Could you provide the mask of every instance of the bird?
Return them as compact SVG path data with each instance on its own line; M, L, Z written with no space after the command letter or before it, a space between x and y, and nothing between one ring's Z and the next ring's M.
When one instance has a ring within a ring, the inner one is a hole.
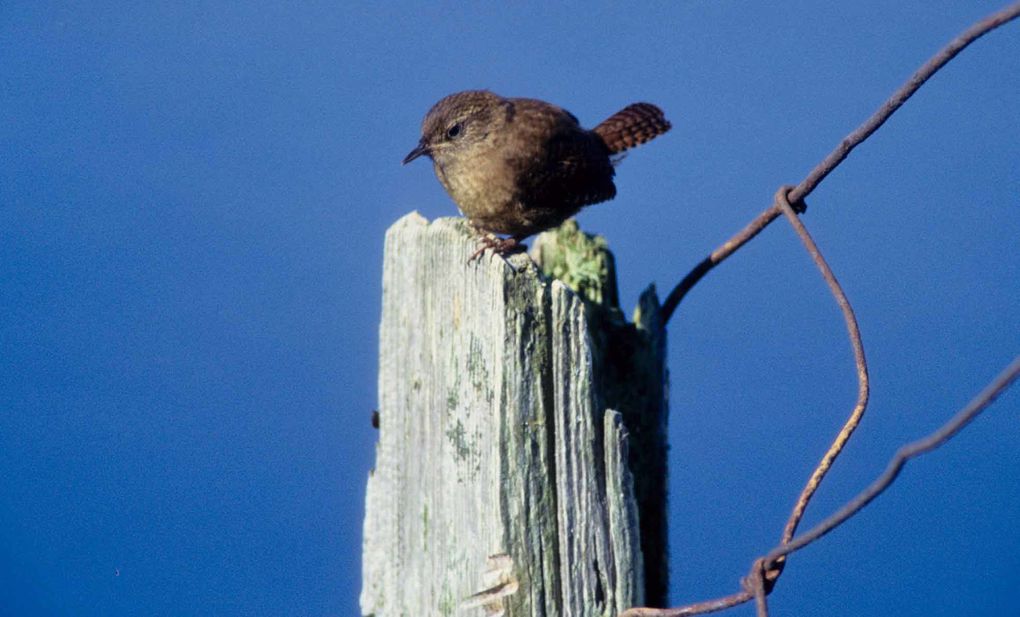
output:
M584 129L573 114L554 104L535 99L502 97L488 90L467 90L443 97L424 115L419 142L402 161L404 165L422 156L431 158L436 176L463 215L481 236L481 246L471 260L489 248L501 256L518 249L524 238L559 225L586 206L613 199L617 193L613 178L621 153L669 131L672 126L658 106L642 102L628 105L591 129Z

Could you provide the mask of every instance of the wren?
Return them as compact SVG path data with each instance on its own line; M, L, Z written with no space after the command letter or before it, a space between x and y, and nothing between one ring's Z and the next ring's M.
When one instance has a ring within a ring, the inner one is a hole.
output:
M613 156L664 133L672 127L659 108L646 102L629 105L590 130L583 128L574 115L555 105L537 99L505 98L483 89L455 93L438 101L424 117L420 142L403 160L404 165L424 154L432 159L436 176L467 219L483 235L482 246L472 259L489 247L502 255L515 248L525 237L560 225L583 207L612 199L615 195ZM506 239L495 238L494 234L508 235Z

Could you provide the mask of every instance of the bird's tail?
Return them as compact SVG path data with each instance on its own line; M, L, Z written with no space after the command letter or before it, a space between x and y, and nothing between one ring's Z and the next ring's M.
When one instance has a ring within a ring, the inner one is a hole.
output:
M592 129L603 139L611 154L616 154L646 142L666 132L671 128L671 124L665 118L661 109L654 105L647 103L634 103L617 112Z

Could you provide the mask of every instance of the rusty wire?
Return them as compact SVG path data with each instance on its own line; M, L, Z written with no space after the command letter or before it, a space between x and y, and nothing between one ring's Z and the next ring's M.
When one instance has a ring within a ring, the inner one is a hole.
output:
M787 540L786 531L792 528L789 522L784 530L784 540L765 555L755 560L748 575L743 579L741 591L721 598L667 609L636 607L623 612L620 617L685 617L724 610L755 599L758 617L768 617L766 598L782 569L781 565L786 556L805 547L833 530L865 507L889 487L909 460L935 450L956 435L971 422L1020 377L1020 356L1017 356L1000 374L962 409L936 431L925 437L901 447L889 462L885 471L865 489L839 510L805 533ZM863 410L860 397L857 406L824 458L830 465L859 421ZM810 480L790 517L794 529L801 514L814 489ZM789 188L784 186L777 194L778 205L791 219L798 219L792 207L784 198ZM812 251L810 237L798 220L795 229ZM816 260L821 268L824 261L818 253ZM820 477L821 463L812 478ZM834 296L838 287L833 276L831 285L835 285ZM861 387L866 388L866 373ZM817 247L813 247L813 258L817 252Z
M636 607L623 612L621 617L682 617L718 611L755 600L758 617L768 617L767 597L781 573L786 556L819 539L861 510L892 484L907 461L937 448L950 439L974 419L1020 376L1020 357L1016 358L999 376L962 410L934 434L902 447L890 462L885 472L849 503L806 533L793 537L808 502L860 421L868 401L868 372L858 326L848 300L797 214L804 211L804 198L848 156L853 149L872 134L932 76L968 45L990 31L1020 16L1020 2L1016 2L976 23L954 39L921 67L870 117L849 135L795 187L781 187L772 205L695 267L670 293L662 307L663 323L667 322L685 295L711 270L759 233L781 214L785 214L822 273L843 313L855 358L859 384L857 401L850 416L806 484L782 533L780 544L763 557L756 559L739 592L720 598L679 607L663 609Z
M908 461L935 450L960 432L989 406L1020 377L1020 356L1017 356L977 395L962 409L936 431L899 449L888 463L886 470L865 489L839 510L808 531L786 543L781 543L764 556L755 560L749 573L742 581L742 591L722 598L669 609L633 608L623 613L620 617L685 617L723 610L755 599L758 617L768 617L768 611L765 597L768 593L768 576L770 565L816 541L859 512L891 485Z
M774 203L786 217L796 232L827 283L843 314L854 357L858 380L858 395L852 412L806 483L782 532L780 542L784 544L792 539L809 502L832 465L860 423L867 406L869 395L869 382L868 369L859 327L855 314L844 291L808 231L799 219L794 207L790 204L788 195L792 193L793 187L785 186L779 189L775 195ZM782 571L785 557L781 556L765 563L766 591L771 590Z
M785 214L821 273L843 313L855 358L859 384L857 401L848 419L812 474L798 499L781 536L781 545L785 545L792 537L810 500L822 480L860 422L867 404L869 389L868 371L859 329L853 310L844 292L811 236L796 214L804 211L803 202L796 208L788 202L788 195L792 192L793 186L783 186L775 193L775 204L779 211ZM771 591L782 572L785 561L785 553L770 559L761 557L755 561L748 575L742 579L742 591L721 599L674 609L631 609L623 614L624 617L678 617L682 615L693 615L725 609L754 599L759 617L767 617L768 613L766 596Z
M768 617L767 597L769 592L767 578L768 574L766 570L767 566L764 558L759 558L754 561L750 573L742 582L744 589L753 596L756 606L756 612L758 617Z
M789 201L793 204L801 203L850 153L855 147L865 140L887 121L925 82L971 43L992 30L1020 16L1020 2L1012 4L976 23L959 35L925 63L870 117L839 143L837 147L810 172L789 194ZM779 207L773 204L693 268L671 291L663 303L661 312L663 323L667 323L684 297L706 274L753 238L780 215Z
M825 535L861 510L885 490L892 483L909 460L935 450L957 434L971 422L1020 377L1020 356L1017 356L977 395L967 405L936 431L925 437L901 447L890 460L885 471L852 500L813 528L788 542L777 546L764 557L767 562L797 551Z

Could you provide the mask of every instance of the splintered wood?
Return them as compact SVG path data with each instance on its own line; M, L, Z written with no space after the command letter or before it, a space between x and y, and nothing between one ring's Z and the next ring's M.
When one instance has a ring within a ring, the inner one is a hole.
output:
M665 346L653 291L645 292L636 324L627 324L614 308L583 299L560 280L549 280L524 253L504 259L487 253L469 265L476 241L461 219L441 219L431 223L412 213L392 226L386 236L379 378L379 435L375 467L368 480L364 530L362 614L376 617L477 615L525 617L616 614L664 588L664 573L657 570L665 552ZM646 584L642 532L656 537L650 558L656 564L655 585ZM536 256L543 264L552 262L554 236L540 240ZM626 373L642 392L621 394L635 384L605 383ZM640 380L615 364L640 364ZM659 473L653 482L634 477Z

